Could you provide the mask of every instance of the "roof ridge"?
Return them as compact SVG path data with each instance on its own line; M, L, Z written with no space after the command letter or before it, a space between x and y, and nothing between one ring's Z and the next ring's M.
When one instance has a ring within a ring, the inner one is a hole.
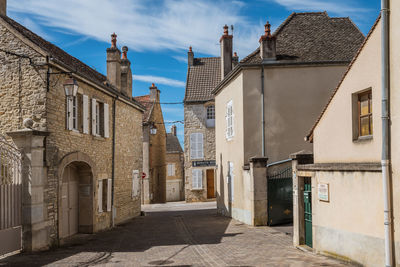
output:
M370 38L378 23L380 21L381 15L379 15L374 24L371 28L368 34L361 45L348 66L347 70L346 70L338 84L328 101L328 102L325 106L314 124L310 130L306 137L306 140L310 140L310 136L312 138L314 130L322 118L322 117L332 101L334 97L338 91L344 80L354 64L369 39Z

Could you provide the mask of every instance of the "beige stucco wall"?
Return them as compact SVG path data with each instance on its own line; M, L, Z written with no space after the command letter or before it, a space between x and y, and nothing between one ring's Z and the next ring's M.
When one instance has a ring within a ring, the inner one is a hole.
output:
M381 137L381 72L380 61L381 47L380 43L381 27L379 23L358 57L349 71L335 96L314 131L314 148L315 162L380 162ZM353 141L352 118L352 94L369 88L373 89L372 90L373 130L373 139L361 141Z
M247 222L251 220L250 210L246 205L246 179L242 176L244 161L244 147L243 106L243 74L240 74L227 85L223 91L219 92L215 99L216 107L216 162L218 166L216 178L217 182L217 204L218 212L223 214L232 216L236 219ZM226 106L229 101L232 101L234 120L234 137L230 140L226 140ZM227 177L229 169L228 162L233 162L234 186L234 190L233 194L234 198L232 204L228 200L228 188Z
M304 138L317 118L346 69L344 65L338 66L299 66L265 67L264 81L265 93L265 112L266 126L265 133L266 155L269 163L281 160L288 159L290 154L302 150L312 150L312 145L304 142ZM244 76L243 82L244 92L244 146L244 159L246 163L251 156L261 156L261 143L262 137L261 128L261 68L243 70Z

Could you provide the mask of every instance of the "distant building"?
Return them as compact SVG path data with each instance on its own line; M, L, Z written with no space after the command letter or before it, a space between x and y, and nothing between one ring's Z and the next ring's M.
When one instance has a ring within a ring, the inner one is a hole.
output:
M220 57L200 58L195 58L191 46L188 53L188 66L187 81L184 102L184 132L185 192L185 198L187 202L200 201L204 201L215 198L215 109L214 98L211 92L220 81Z
M174 124L171 128L171 132L167 134L166 147L166 171L167 175L166 194L166 201L180 201L185 199L184 184L184 158L183 151L181 147L180 143L177 137L177 128Z
M293 13L282 23L272 36L269 23L265 24L265 34L259 39L260 47L246 57L230 72L226 71L222 81L215 87L216 127L217 199L218 212L251 225L263 225L274 222L269 216L277 212L280 217L286 216L290 221L292 216L291 176L289 155L294 151L313 149L311 145L304 142L304 135L315 120L331 94L332 90L340 79L364 38L362 34L349 18L331 18L324 13ZM268 199L267 175L277 177L276 173L285 174L289 171L288 184L284 187L278 186L274 193L284 201L276 205L269 205L277 199ZM231 47L229 35L225 32L221 39L221 54L224 66L231 66L230 62L224 62L231 59L232 50L224 47ZM281 209L283 202L288 203L287 207Z
M143 171L144 177L142 180L142 204L158 203L162 203L166 202L166 170L165 166L166 148L166 133L162 111L160 103L160 91L153 83L150 88L150 94L133 98L147 108L146 109L143 115Z
M116 34L112 35L111 47L107 49L107 76L103 75L8 17L3 7L0 11L0 107L0 134L8 136L5 140L0 140L0 196L0 241L0 254L10 252L3 249L21 249L21 228L23 250L42 250L61 243L65 239L77 233L94 233L140 215L140 179L139 175L142 171L142 115L145 108L132 98L132 76L125 46L122 55L116 44ZM0 1L1 6L5 5L5 1ZM15 190L7 193L3 190Z

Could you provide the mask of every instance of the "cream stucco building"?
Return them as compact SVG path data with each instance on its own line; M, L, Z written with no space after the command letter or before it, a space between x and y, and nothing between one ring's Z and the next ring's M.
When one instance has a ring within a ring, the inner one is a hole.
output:
M318 252L325 253L356 262L365 266L385 266L384 199L381 159L382 149L382 66L381 60L382 44L382 19L378 19L332 96L307 138L312 144L314 149L313 162L311 156L300 153L293 155L294 177L294 245L306 244ZM388 188L392 212L393 223L390 227L390 233L393 237L392 247L394 248L393 266L398 266L400 257L399 242L400 238L399 229L400 225L399 220L400 209L398 192L400 187L398 178L400 165L399 148L400 119L399 112L400 93L398 89L400 85L400 65L398 59L400 52L400 36L395 26L400 21L400 4L396 1L390 1L390 7L389 32L390 84L390 119L391 181ZM304 200L306 193L310 199Z
M215 94L216 120L217 206L219 212L251 225L264 225L268 222L267 173L266 165L288 159L291 152L306 149L312 150L312 145L304 142L304 135L315 120L331 94L332 90L340 79L358 48L365 38L349 18L332 18L324 13L293 13L277 29L272 36L270 32L270 25L266 23L265 34L260 39L260 47L241 61L217 86L213 92ZM289 215L291 210L286 211Z

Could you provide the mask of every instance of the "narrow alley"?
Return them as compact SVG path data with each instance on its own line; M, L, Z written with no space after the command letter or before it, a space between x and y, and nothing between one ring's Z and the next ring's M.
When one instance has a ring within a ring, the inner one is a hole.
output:
M247 226L229 218L216 215L216 202L197 203L189 204L182 202L173 203L144 205L145 216L138 217L110 231L102 232L92 235L77 235L69 244L48 252L26 253L9 257L0 261L0 266L125 266L345 266L340 262L321 256L298 250L292 246L292 240L289 227L276 228Z

